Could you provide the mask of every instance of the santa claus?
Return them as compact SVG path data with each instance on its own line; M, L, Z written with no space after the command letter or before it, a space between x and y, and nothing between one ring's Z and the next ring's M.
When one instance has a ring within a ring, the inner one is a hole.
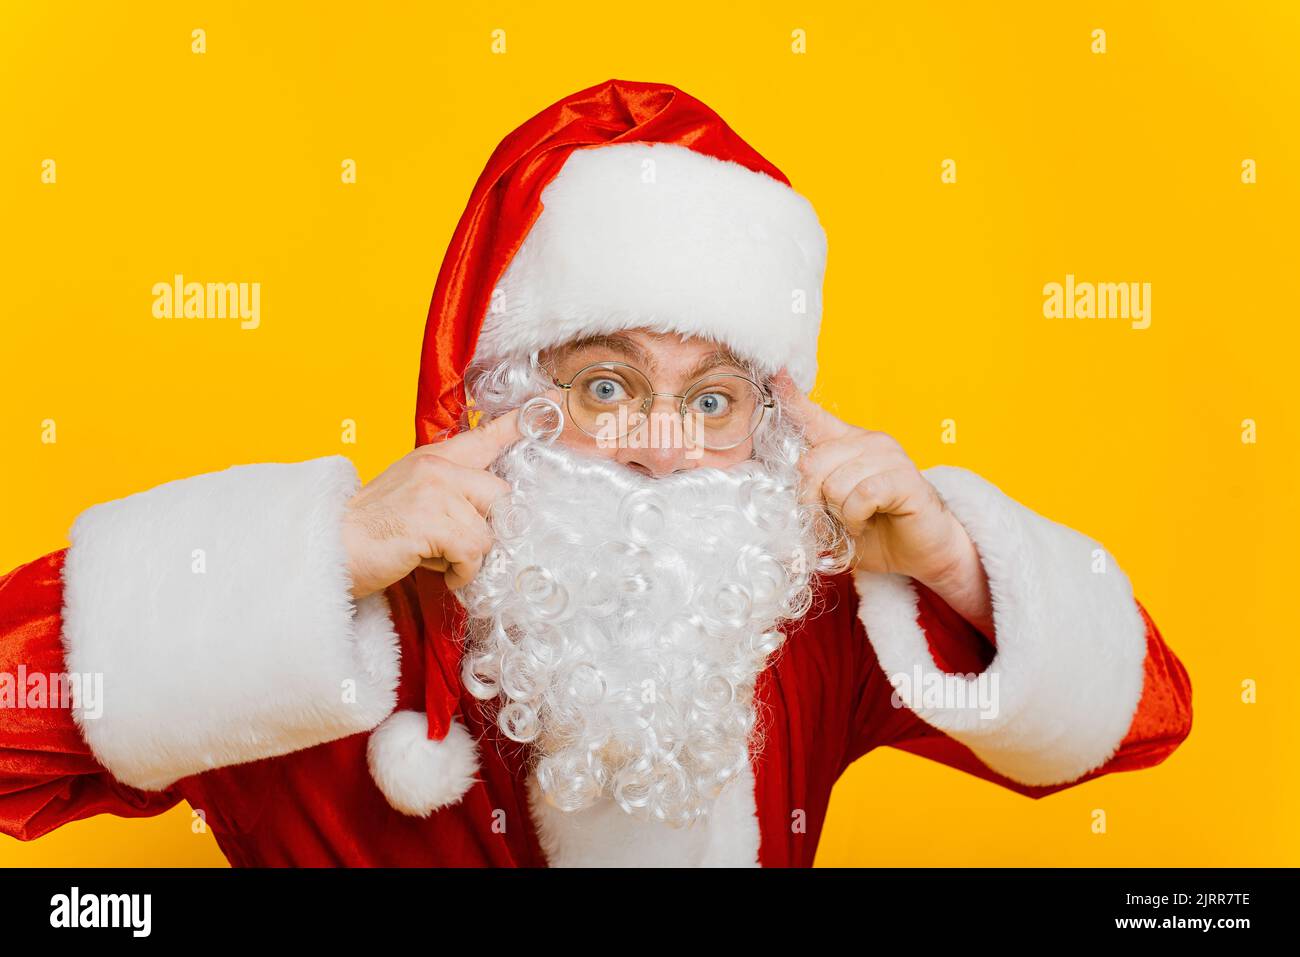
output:
M0 708L0 830L26 841L91 814L153 815L187 800L234 865L811 865L833 784L847 766L880 745L908 750L1036 798L1106 773L1158 765L1191 731L1190 682L1113 558L1100 543L1035 513L963 467L917 469L894 438L835 418L806 397L815 377L826 239L810 203L703 103L668 85L610 81L565 98L510 133L491 157L448 248L428 316L417 405L417 448L363 487L346 457L249 465L184 479L87 510L72 527L71 545L0 578L0 674L102 676L102 700L73 689L72 701Z

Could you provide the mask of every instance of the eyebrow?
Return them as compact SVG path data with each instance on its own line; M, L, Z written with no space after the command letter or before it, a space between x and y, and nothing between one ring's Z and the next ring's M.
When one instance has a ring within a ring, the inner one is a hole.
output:
M606 349L617 353L639 365L648 367L650 371L657 371L657 365L652 354L628 337L619 334L609 335L598 334L581 338L568 344L567 350L570 355L592 348Z
M738 370L742 370L746 376L751 375L751 371L746 363L729 348L724 347L715 350L705 355L685 374L684 381L689 384L693 382L712 369L723 366L733 366Z
M631 339L621 334L596 334L573 341L569 345L570 355L594 347L616 352L653 373L659 372L654 355ZM732 366L749 376L753 374L748 364L731 349L723 346L704 355L686 373L683 378L686 384L690 384L712 369L722 366Z

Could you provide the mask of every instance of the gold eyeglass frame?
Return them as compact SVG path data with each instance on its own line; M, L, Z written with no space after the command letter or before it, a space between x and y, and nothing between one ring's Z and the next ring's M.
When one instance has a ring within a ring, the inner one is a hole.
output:
M650 387L651 391L642 403L639 414L648 415L657 395L679 399L678 411L685 423L687 414L687 400L699 385L707 380L722 377L736 378L750 383L758 395L764 397L761 406L762 412L756 417L754 425L748 433L736 442L723 446L714 446L702 441L702 447L711 451L724 451L735 448L756 434L775 407L775 400L769 391L751 378L739 373L724 372L710 373L690 383L684 394L668 393L655 391L649 376L641 369L629 363L616 360L602 360L584 366L573 374L567 383L559 381L558 377L552 376L553 384L565 394L565 410L571 420L585 434L597 439L622 439L640 427L640 423L613 437L596 435L582 426L573 414L569 404L574 382L589 370L597 368L622 367L630 369L641 377Z

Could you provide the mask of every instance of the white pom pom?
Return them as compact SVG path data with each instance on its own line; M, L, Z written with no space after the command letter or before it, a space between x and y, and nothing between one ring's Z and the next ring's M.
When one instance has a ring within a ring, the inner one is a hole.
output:
M367 750L368 763L373 780L394 808L408 815L426 817L438 809L458 802L474 783L478 765L476 742L467 729L458 721L452 720L446 739L437 741L427 739L427 715L422 712L403 710L393 713L370 734Z

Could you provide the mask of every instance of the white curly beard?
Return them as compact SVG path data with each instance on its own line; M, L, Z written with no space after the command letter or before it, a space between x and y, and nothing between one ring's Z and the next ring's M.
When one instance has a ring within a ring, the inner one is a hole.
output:
M785 640L779 625L806 614L812 599L812 577L819 569L819 515L797 501L799 442L791 427L772 430L761 456L726 469L701 468L654 479L621 465L554 444L534 426L523 425L527 437L507 450L492 468L515 489L489 513L497 542L474 581L459 593L470 615L462 680L476 697L497 704L497 725L512 740L530 743L530 767L551 805L571 813L610 799L628 813L682 827L706 815L717 796L747 765L756 727L754 692L758 676Z

